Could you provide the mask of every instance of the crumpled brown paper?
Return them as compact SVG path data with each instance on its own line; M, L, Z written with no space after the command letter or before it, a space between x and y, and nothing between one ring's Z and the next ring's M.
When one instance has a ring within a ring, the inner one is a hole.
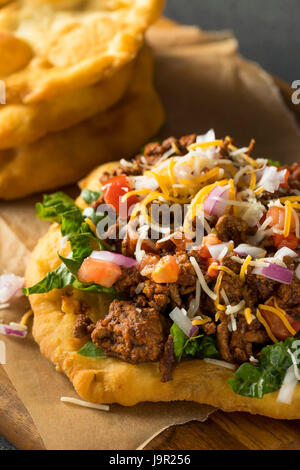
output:
M288 109L271 77L257 65L241 58L237 52L237 41L228 33L205 33L194 27L173 26L167 23L163 28L156 26L149 31L148 38L156 53L156 83L167 112L167 120L161 135L181 135L192 132L202 133L213 127L219 137L230 135L236 138L237 143L242 146L247 145L252 137L256 137L257 145L255 154L287 162L299 159L300 133L298 124L292 112ZM205 420L212 408L191 403L146 403L129 408L113 405L108 413L60 403L60 396L77 396L66 377L55 371L54 366L42 357L30 334L25 340L3 337L7 347L7 362L5 369L35 423L47 449L129 449L142 448L144 443L170 425L186 422L192 419ZM47 230L47 224L36 219L34 213L34 201L40 197L33 197L26 200L0 204L0 264L2 272L14 272L22 276L27 257L40 235ZM10 309L1 312L1 317L6 321L18 321L28 306L25 299L19 299Z

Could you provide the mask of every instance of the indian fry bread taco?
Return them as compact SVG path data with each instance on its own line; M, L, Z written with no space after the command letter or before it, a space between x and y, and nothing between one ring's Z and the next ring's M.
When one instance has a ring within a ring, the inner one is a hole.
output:
M299 252L300 165L283 166L278 162L252 156L254 141L248 147L237 148L231 138L217 139L212 130L204 135L192 135L150 143L133 159L102 165L81 182L81 195L75 202L62 192L49 195L36 207L39 216L54 223L32 253L26 272L26 293L29 297L34 315L33 333L42 353L69 377L79 395L91 402L131 405L144 401L190 400L213 405L227 411L246 411L276 418L300 419L299 388L300 273ZM171 217L168 226L153 217L155 207L173 205L184 208L181 226ZM113 223L107 215L105 206L116 215ZM200 240L196 237L198 229L203 231ZM150 234L153 227L157 235L151 238Z

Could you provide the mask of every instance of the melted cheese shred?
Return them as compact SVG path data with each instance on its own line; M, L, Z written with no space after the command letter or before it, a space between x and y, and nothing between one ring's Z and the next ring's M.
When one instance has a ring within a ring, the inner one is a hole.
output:
M27 323L29 319L33 314L33 311L31 310L27 311L22 317L20 323L20 325L27 326Z
M190 145L188 148L189 151L197 149L203 149L201 150L207 149L214 146L219 146L219 147L223 145L223 140L213 140L215 141L201 143L197 143L197 142Z
M264 327L267 333L270 338L274 343L278 343L278 341L273 334L268 324L261 314L258 308L256 311L256 316L257 318Z
M108 405L92 403L74 398L70 397L61 397L61 401L67 403L69 403L85 407L105 411L109 411L110 409L110 407Z
M280 318L284 325L290 333L294 336L297 333L288 321L285 315L285 313L282 309L273 307L269 305L265 304L260 304L259 307L259 309L265 310L269 311L273 313Z
M252 322L253 321L251 313L251 309L249 308L245 308L244 311L244 315L247 323L249 326Z
M247 273L247 269L252 259L253 258L249 255L248 255L245 260L242 266L241 267L240 274L240 278L243 282L245 279L245 274Z
M193 266L201 286L204 291L211 299L215 301L217 297L217 296L209 287L206 282L202 272L195 258L191 256L190 259L190 261Z
M292 216L292 208L291 203L290 201L286 201L285 204L285 218L284 227L284 231L283 233L284 237L288 237L290 231Z
M239 276L235 273L229 268L225 266L219 265L213 263L209 266L208 271L208 273L212 270L214 269L225 272L233 277L237 278Z

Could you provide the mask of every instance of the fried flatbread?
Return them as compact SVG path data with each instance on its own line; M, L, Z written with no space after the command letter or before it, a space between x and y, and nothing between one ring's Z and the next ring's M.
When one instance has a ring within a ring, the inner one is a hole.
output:
M265 395L263 399L247 398L232 392L226 381L234 373L226 368L195 359L184 360L174 368L172 381L162 383L158 363L141 363L136 366L114 358L96 359L81 356L76 353L86 340L75 339L72 332L76 316L70 307L68 308L62 291L56 290L46 294L36 294L29 297L34 314L33 335L44 355L55 364L56 368L68 376L80 396L89 402L108 403L117 403L128 406L144 401L153 402L183 400L213 405L226 411L244 411L280 419L300 419L300 384L297 385L290 405L276 401L277 392ZM60 228L57 224L53 224L46 235L39 241L30 258L26 272L26 285L31 286L60 264L57 254L61 240ZM103 316L108 309L109 300L105 295L83 293L78 291L74 295L73 301L79 298L87 304L93 321ZM100 189L99 177L105 171L110 171L116 162L100 166L81 182L81 187L96 190ZM78 197L77 204L82 206L83 200ZM67 246L63 254L65 257L69 249Z
M94 85L74 90L63 95L55 97L49 100L26 104L18 103L0 106L0 149L15 147L21 146L37 140L50 132L56 132L68 128L101 112L105 111L118 102L126 91L132 78L132 74L134 69L134 60L124 66L112 76Z
M105 112L97 114L91 118L71 128L58 132L49 134L37 141L19 148L0 150L0 198L7 199L12 199L75 182L85 175L100 163L115 159L121 155L125 157L131 156L152 136L156 134L163 123L164 115L161 103L153 87L152 79L153 71L152 55L149 49L144 49L138 57L134 74L134 78L125 96L116 106Z
M4 53L10 57L9 67L0 66L0 78L5 81L7 92L7 103L16 102L32 102L57 96L74 89L93 84L114 73L122 66L134 59L143 42L144 33L150 24L158 18L163 6L163 0L14 0L0 8L0 31L11 36L10 40L0 46L0 58Z

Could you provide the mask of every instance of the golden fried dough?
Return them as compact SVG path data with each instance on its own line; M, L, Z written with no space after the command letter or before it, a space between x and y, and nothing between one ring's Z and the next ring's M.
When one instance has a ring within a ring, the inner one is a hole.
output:
M7 199L13 199L44 190L53 188L74 182L85 175L93 168L100 163L118 158L121 155L128 157L138 150L149 138L157 133L163 121L164 115L160 101L153 87L152 80L153 65L151 52L146 49L138 56L133 80L124 98L114 107L103 113L97 114L91 118L71 128L58 132L49 134L37 141L19 148L0 150L0 198Z
M134 59L143 42L144 33L149 25L158 18L163 6L164 0L26 0L15 0L0 8L0 31L9 32L28 44L33 53L31 60L20 69L8 76L4 77L7 91L7 103L18 102L33 102L47 99L68 92L72 89L80 88L93 84L114 73L127 63ZM11 55L15 54L11 48Z
M23 40L18 38L12 34L8 32L0 31L0 76L4 77L17 71L25 66L29 61L32 57L32 51L29 45Z
M296 387L291 405L276 401L277 392L265 395L263 399L252 399L233 393L227 383L228 378L232 375L232 371L200 360L184 360L175 367L172 381L161 383L158 363L144 363L133 365L114 358L96 359L81 356L76 353L86 340L75 339L72 332L76 317L72 310L66 308L62 311L63 292L58 289L47 294L36 294L29 297L34 314L33 335L44 355L56 365L58 371L64 372L70 379L79 395L90 402L107 403L118 403L128 406L144 401L169 401L182 400L208 404L229 411L245 411L255 414L260 414L279 419L300 419L300 384ZM60 228L57 224L53 224L46 235L39 241L30 258L26 271L26 285L31 286L60 264L57 254L61 240ZM74 296L79 296L91 309L94 316L101 317L108 308L108 300L104 295L75 292ZM94 190L100 189L99 175L116 163L99 166L89 177L82 181L81 186ZM78 203L82 203L79 197Z
M134 67L134 60L123 67L111 77L104 80L94 85L74 90L63 95L55 97L50 100L41 101L27 104L19 103L8 105L0 106L0 149L15 147L21 146L37 140L50 132L55 132L72 126L100 112L107 110L121 99L128 87L131 79ZM0 49L1 47L1 34L0 36Z

